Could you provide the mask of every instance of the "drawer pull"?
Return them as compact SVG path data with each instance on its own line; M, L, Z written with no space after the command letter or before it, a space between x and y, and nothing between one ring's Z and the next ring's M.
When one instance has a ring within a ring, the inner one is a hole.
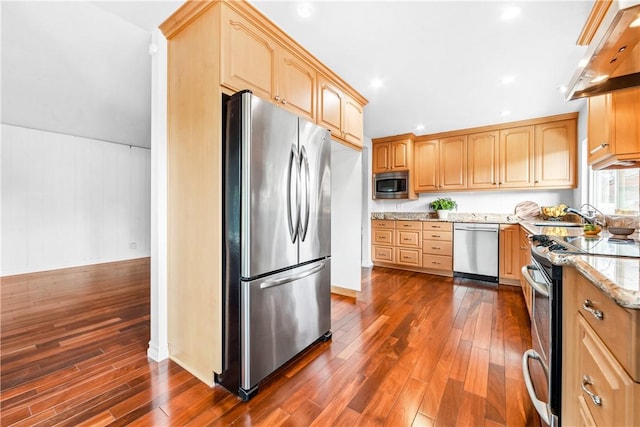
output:
M405 241L410 241L413 239L409 238L406 238L406 237L402 239Z
M408 224L403 224L403 227L410 227L410 225Z
M601 310L597 310L593 308L592 300L586 299L585 300L582 307L582 308L586 311L592 314L595 318L599 320L603 320L604 316L603 312Z
M440 238L441 236L436 234L432 234L432 237L436 238Z
M438 247L432 246L432 249L436 250L440 250L442 248Z
M411 259L411 257L409 256L403 256L403 259Z
M584 392L590 397L594 404L598 406L602 406L602 401L601 397L597 395L589 390L588 390L586 386L591 385L593 384L590 376L586 375L584 375L582 381L581 389Z
M432 261L432 264L440 264L440 263L436 261Z

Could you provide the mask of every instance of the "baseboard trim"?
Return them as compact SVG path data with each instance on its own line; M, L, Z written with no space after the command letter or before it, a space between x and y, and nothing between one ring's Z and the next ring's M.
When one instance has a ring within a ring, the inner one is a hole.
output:
M357 298L357 296L358 292L352 289L349 289L336 286L331 286L331 293L349 297L356 298Z
M165 360L169 358L168 349L169 348L165 348L161 350L158 346L153 344L150 341L147 352L147 356L155 362L159 362Z
M363 261L361 265L363 269L364 268L372 268L374 266L373 262L369 261Z

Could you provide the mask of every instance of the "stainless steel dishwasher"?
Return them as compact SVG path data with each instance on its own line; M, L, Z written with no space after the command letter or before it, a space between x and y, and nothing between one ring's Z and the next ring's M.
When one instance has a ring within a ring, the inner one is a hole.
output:
M498 283L498 254L499 224L455 223L453 241L454 245L453 256L453 273L454 277L462 277L491 282Z

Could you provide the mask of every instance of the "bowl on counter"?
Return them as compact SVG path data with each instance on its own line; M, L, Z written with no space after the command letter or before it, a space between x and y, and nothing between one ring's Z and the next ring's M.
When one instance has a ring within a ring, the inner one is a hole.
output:
M623 238L631 234L635 231L635 228L627 227L608 227L608 230L613 236L618 237L623 237Z
M562 204L555 206L544 206L540 208L542 214L545 219L556 220L560 219L566 215L566 211L567 205Z
M594 236L598 235L601 231L602 229L600 225L585 224L584 228L583 226L583 231L584 235L589 236Z

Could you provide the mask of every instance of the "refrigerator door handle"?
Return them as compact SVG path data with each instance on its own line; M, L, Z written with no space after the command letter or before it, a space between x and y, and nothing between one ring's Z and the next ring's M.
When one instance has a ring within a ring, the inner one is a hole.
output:
M298 151L296 145L292 145L291 148L288 169L287 197L288 219L289 230L292 244L293 242L294 244L299 233L300 215L300 206L299 197L300 193L299 188L299 160ZM292 198L291 186L295 183L296 207L296 217L294 222L292 210L291 196ZM292 180L293 169L294 165L296 169L295 181L294 183Z
M306 238L307 233L309 224L310 208L310 171L308 157L306 149L303 145L300 152L300 169L301 175L304 170L304 192L305 198L304 221L301 217L300 226L301 239L303 242Z
M309 269L297 274L290 276L278 279L270 279L260 284L260 289L264 289L274 287L302 279L318 272L325 268L325 262L323 262Z

